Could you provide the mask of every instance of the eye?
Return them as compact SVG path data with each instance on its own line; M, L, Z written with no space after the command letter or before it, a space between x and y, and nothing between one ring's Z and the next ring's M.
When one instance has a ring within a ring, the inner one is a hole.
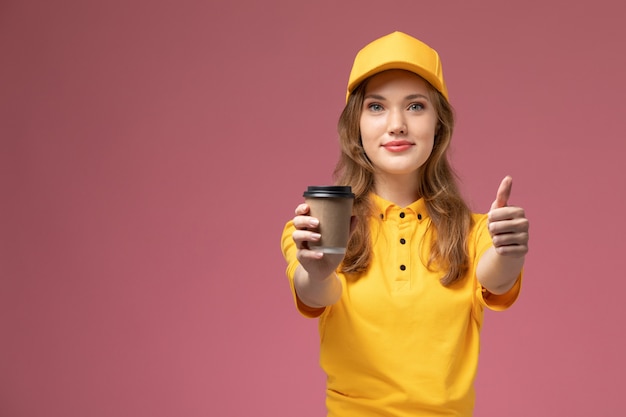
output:
M368 109L375 112L379 112L383 110L383 107L378 103L369 103L367 107Z
M425 107L423 103L413 103L409 105L408 109L414 111L420 111L425 109Z

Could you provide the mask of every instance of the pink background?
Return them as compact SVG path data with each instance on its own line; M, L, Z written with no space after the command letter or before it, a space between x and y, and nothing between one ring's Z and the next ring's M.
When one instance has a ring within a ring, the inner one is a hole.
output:
M281 227L292 215L306 185L328 183L337 154L335 128L353 55L368 41L397 29L414 34L440 51L458 121L453 156L465 193L476 211L487 211L503 175L515 177L511 203L524 206L531 221L531 247L522 299L507 313L486 313L478 386L477 416L611 416L623 410L625 283L624 133L626 82L624 7L621 1L313 1L63 1L0 1L0 244L0 417L147 416L324 416L324 376L319 368L316 322L299 317L292 305L279 246Z

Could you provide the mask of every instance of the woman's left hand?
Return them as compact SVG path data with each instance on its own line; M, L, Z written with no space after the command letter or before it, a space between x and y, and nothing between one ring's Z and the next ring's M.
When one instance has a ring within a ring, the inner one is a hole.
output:
M525 215L525 211L522 208L508 205L508 201L510 197L512 185L512 178L508 175L502 181L499 187L495 201L494 201L488 214L488 228L495 250L499 255L517 257L524 257L528 251L529 229L529 222Z

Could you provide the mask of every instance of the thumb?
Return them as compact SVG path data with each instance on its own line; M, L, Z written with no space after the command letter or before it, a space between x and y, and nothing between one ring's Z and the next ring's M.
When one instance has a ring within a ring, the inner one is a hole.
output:
M507 206L510 197L512 185L512 179L510 176L506 176L502 181L498 189L495 201L491 204L491 210L498 208L505 207Z

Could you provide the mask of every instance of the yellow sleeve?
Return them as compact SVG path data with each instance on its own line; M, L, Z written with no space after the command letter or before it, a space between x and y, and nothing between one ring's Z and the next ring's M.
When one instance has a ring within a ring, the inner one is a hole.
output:
M283 255L287 263L286 273L289 283L295 304L299 312L304 316L308 318L315 318L319 316L324 312L325 308L317 308L309 307L300 300L296 293L293 279L295 271L299 264L296 257L297 249L292 237L295 228L293 225L293 221L288 221L284 228L281 239L281 247Z
M512 288L506 293L497 295L491 293L481 285L477 280L475 270L479 260L486 250L493 245L492 240L487 228L487 215L476 215L474 218L475 222L474 231L474 237L473 241L475 246L474 271L474 280L476 280L476 297L481 305L495 311L502 311L507 309L512 306L519 296L521 289L523 270L521 272Z

